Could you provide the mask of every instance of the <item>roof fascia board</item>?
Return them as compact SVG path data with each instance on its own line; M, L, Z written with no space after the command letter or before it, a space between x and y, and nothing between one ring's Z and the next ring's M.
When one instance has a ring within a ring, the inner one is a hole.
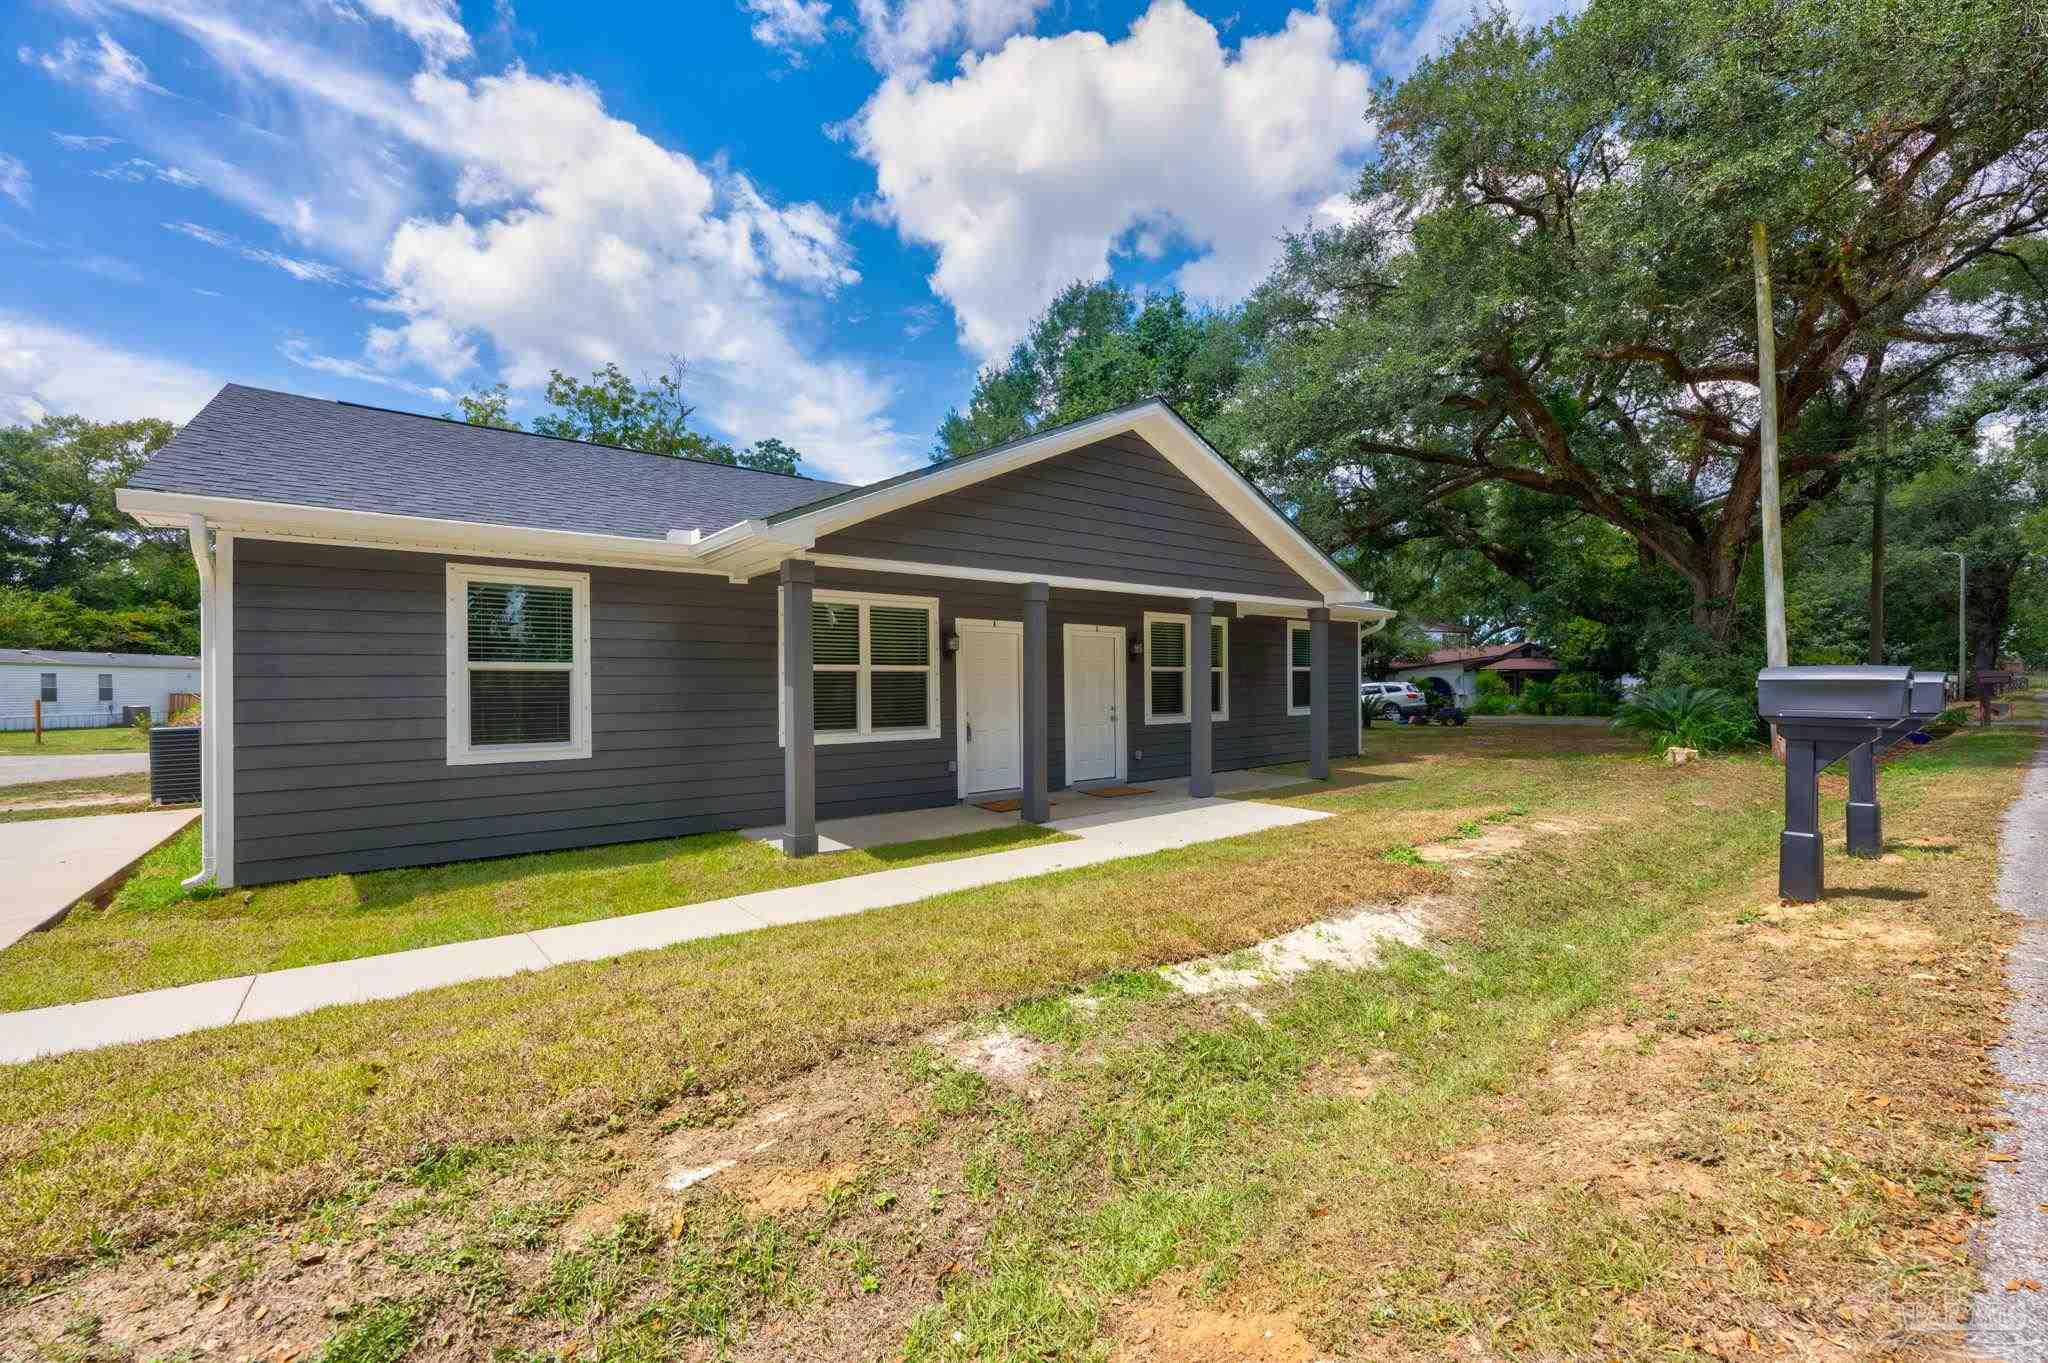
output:
M635 537L495 525L447 519L345 510L211 496L123 488L117 492L117 506L145 524L182 527L196 514L213 527L253 536L435 552L470 553L506 558L615 565L725 575L726 569L708 567L699 560L697 548Z

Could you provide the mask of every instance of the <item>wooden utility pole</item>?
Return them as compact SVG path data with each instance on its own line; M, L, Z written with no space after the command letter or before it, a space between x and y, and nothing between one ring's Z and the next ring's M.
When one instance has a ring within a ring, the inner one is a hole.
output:
M43 744L42 700L38 697L34 702L33 715L34 743L38 746Z
M1758 221L1752 228L1752 253L1755 277L1758 339L1759 432L1761 463L1761 506L1767 666L1785 666L1788 658L1784 606L1784 582L1779 465L1774 323L1768 262L1767 227ZM1775 724L1772 730L1772 753L1782 762L1786 757L1786 743Z
M1775 342L1766 227L1760 221L1752 226L1752 253L1755 273L1760 397L1761 502L1767 662L1771 667L1787 664L1778 436Z

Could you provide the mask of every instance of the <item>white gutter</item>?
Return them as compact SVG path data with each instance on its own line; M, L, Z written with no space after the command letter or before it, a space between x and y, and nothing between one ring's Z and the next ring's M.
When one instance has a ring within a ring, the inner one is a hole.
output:
M205 517L195 513L188 516L187 534L200 585L201 641L201 705L211 706L218 695L215 684L218 661L216 586L213 557ZM205 724L202 710L202 864L197 872L180 883L189 890L211 880L217 873L216 821L208 817L205 806L213 801L218 787L213 726Z

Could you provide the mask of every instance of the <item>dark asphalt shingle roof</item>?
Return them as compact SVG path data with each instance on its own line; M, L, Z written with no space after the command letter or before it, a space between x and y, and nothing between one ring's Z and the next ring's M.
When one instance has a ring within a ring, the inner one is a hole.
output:
M661 539L671 530L715 531L750 517L764 517L843 493L846 485L543 436L230 384L128 483L131 488L513 526Z

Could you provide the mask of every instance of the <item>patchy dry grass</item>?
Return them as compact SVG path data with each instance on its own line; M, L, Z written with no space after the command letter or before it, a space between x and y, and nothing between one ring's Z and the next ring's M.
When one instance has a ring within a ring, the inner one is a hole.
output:
M1828 902L1790 911L1771 897L1778 770L1752 758L1664 769L1639 758L1528 756L1522 781L1458 754L1455 733L1357 763L1348 786L1289 798L1361 802L1323 823L780 933L545 977L32 1067L0 1078L0 1104L28 1098L48 1132L27 1142L9 1125L0 1211L65 1188L4 1228L17 1264L44 1271L95 1246L103 1260L0 1298L0 1325L60 1356L67 1327L106 1359L166 1354L210 1338L224 1357L325 1347L347 1358L1108 1358L1119 1360L1504 1357L1912 1357L1931 1337L1903 1332L1972 1286L1960 1245L1973 1217L1991 1092L1981 1048L1997 1031L1995 855L1984 834L2013 793L2031 734L1999 729L1952 739L1886 768L1888 857L1854 864L1834 849ZM1445 940L1360 971L1323 970L1242 996L1180 997L1135 964L1230 950L1360 902L1395 902L1422 891L1462 901ZM985 1078L922 1035L963 1015L1031 1041L1039 1067ZM201 1153L176 1119L120 1130L87 1114L93 1088L113 1102L206 1116L222 1148ZM1500 828L1521 831L1443 869L1387 862L1388 848L1474 847ZM319 1101L344 1107L332 1129L308 1124ZM724 1166L686 1190L664 1186L676 1173Z
M148 773L134 773L111 776L73 779L0 786L0 823L112 813L137 812L150 809Z

